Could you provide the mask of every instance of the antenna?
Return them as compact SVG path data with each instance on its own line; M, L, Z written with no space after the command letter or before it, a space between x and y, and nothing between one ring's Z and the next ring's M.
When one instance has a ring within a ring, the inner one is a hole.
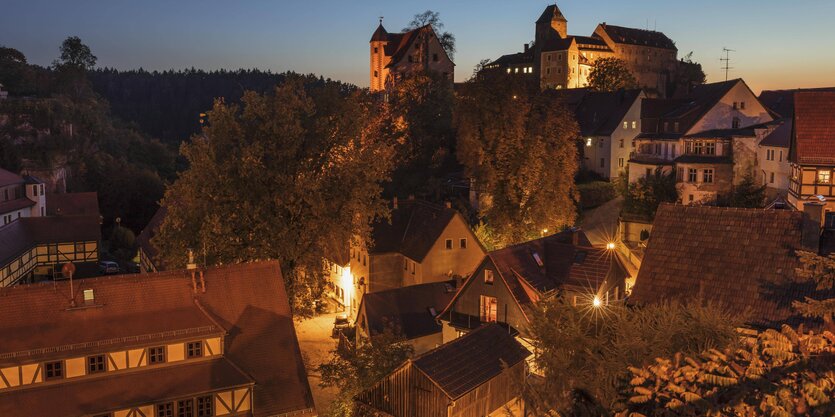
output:
M725 81L728 81L729 75L729 70L734 68L730 66L730 52L735 52L735 50L729 49L725 47L723 47L723 52L726 56L724 58L720 58L720 61L724 63L724 67L719 68L725 70Z
M382 22L384 18L383 16L379 16L379 24L382 25Z

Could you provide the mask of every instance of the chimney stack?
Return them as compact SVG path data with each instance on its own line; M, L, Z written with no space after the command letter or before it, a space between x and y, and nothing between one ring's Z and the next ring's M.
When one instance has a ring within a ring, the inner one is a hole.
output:
M529 50L529 45L530 44L526 43L524 45L524 51L526 54Z
M398 209L398 199L395 195L392 200L392 206L394 210Z
M818 201L810 201L803 204L802 242L801 240L802 249L810 252L819 253L821 233L824 223L825 209L826 203Z

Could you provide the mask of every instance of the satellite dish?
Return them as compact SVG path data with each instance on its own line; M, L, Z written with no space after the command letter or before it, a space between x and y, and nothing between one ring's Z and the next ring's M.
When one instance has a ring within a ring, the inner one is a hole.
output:
M62 275L62 276L72 278L76 270L76 266L72 263L71 262L63 265L61 269Z

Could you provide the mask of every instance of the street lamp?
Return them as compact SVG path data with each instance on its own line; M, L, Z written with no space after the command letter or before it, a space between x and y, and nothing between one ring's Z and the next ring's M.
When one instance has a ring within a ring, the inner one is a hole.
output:
M593 299L592 304L594 308L600 308L602 305L602 301L598 295L595 295Z
M610 242L606 244L606 249L611 250L615 249L616 245L614 242Z

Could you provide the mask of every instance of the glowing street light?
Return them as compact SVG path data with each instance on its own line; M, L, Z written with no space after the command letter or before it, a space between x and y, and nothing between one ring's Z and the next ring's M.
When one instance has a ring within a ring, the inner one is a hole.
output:
M610 242L606 244L606 249L611 250L615 249L616 245L614 242Z
M602 301L599 296L595 295L593 299L592 305L596 308L600 308L602 305Z

